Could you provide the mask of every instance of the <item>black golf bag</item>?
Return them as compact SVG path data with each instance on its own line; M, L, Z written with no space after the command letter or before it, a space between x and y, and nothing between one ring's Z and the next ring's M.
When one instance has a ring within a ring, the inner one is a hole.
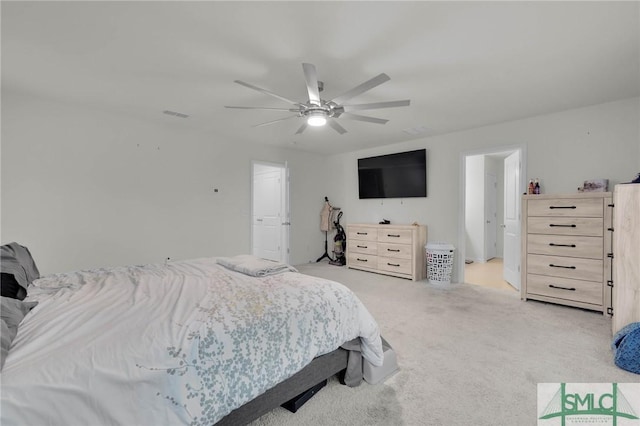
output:
M342 266L346 264L346 234L343 227L339 223L343 212L340 212L337 217L336 221L334 223L336 230L336 234L334 238L334 260L328 262L333 265Z

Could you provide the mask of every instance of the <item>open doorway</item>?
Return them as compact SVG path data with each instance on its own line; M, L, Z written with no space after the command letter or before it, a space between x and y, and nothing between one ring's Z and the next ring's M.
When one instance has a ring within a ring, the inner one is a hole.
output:
M289 263L290 216L289 209L289 181L287 164L277 164L258 162L252 162L252 169L252 254L262 258Z
M525 149L521 146L480 150L462 154L461 169L461 202L459 250L460 255L458 263L461 274L460 281L497 288L516 290L520 289L520 196L525 186L523 168L525 161Z

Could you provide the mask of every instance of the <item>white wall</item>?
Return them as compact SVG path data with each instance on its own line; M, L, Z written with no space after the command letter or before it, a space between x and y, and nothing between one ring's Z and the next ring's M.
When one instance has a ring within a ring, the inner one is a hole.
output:
M30 248L42 274L110 265L162 262L166 258L179 259L250 252L251 161L289 162L291 179L291 263L302 263L316 259L323 251L323 235L319 229L319 214L327 188L326 157L298 151L219 140L213 136L191 130L187 122L169 116L162 125L111 112L58 103L21 94L2 92L1 243L16 241Z
M395 223L419 222L428 225L429 241L458 242L461 154L472 150L526 144L528 176L540 177L544 193L573 192L586 178L610 178L610 185L631 180L640 170L640 97L583 108L326 158L311 153L216 140L213 136L190 130L189 125L171 117L162 125L112 113L2 92L1 242L19 241L30 248L43 273L118 264L160 262L168 256L174 259L250 252L250 197L251 159L291 164L292 264L315 260L323 251L323 236L317 224L325 195L345 213L341 223L376 222L385 217ZM419 199L358 200L357 158L419 148L428 148L428 198Z
M495 163L495 170L497 178L497 194L496 198L498 203L497 208L497 234L496 257L500 258L504 258L504 229L502 226L504 223L504 187L505 189L504 180L504 158L491 158L492 162Z
M466 167L465 180L466 184L465 197L465 230L466 234L465 253L465 259L472 260L478 262L484 262L488 260L489 253L486 246L488 235L486 235L487 207L486 203L487 199L486 186L487 173L491 173L496 176L496 223L496 257L502 258L503 254L503 228L499 225L503 224L504 212L504 171L503 160L487 155L472 155L466 157Z
M344 209L344 223L363 222L377 222L384 217L395 223L411 223L415 221L428 226L429 241L443 241L457 245L460 201L460 171L462 153L485 148L525 145L527 153L527 175L541 178L543 193L572 193L585 179L602 177L610 179L610 184L628 181L638 172L638 159L640 155L640 130L638 124L640 113L640 97L550 114L393 145L333 156L328 160L333 172L330 176L333 182L327 195ZM357 158L420 148L428 148L428 197L409 199L358 200ZM459 265L457 261L453 279L457 281Z
M465 178L466 182L465 201L466 208L465 213L466 247L466 254L464 258L475 261L484 261L485 255L485 228L484 224L485 220L485 156L481 155L474 155L466 158L466 171Z
M504 236L503 228L501 226L504 222L504 160L487 155L484 156L485 166L485 173L490 173L496 176L496 216L494 220L496 221L496 257L501 258L503 257L503 248L504 244L503 240Z

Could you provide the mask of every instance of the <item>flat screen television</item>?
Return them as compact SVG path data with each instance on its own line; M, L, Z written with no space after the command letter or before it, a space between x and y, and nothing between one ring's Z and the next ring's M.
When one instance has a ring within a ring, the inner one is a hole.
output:
M427 182L426 149L358 159L359 199L381 198L394 198L427 197Z

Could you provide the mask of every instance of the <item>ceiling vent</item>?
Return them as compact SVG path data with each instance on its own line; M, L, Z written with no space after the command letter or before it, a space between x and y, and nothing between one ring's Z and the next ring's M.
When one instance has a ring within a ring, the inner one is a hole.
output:
M169 110L166 110L162 112L164 113L164 114L181 118L188 118L189 116L190 115L186 114Z
M418 126L416 127L403 129L402 131L407 134L412 136L416 136L422 134L424 134L430 132L430 129L424 126Z

